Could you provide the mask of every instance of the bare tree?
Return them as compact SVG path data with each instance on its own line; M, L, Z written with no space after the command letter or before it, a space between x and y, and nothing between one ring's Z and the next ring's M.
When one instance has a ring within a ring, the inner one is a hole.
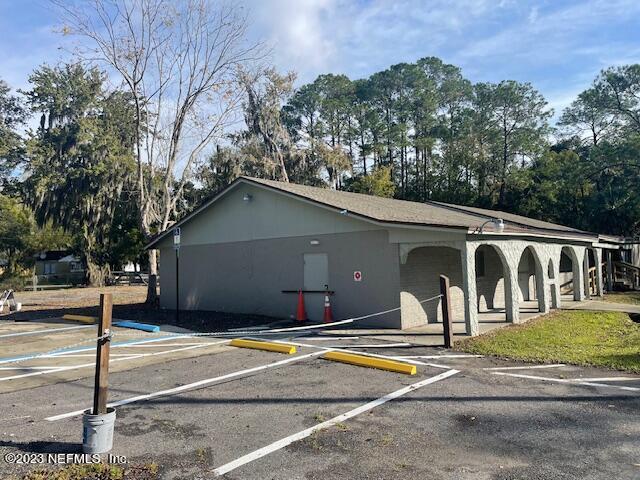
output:
M237 81L237 71L257 54L258 46L246 42L246 18L237 7L214 4L206 0L91 0L72 6L65 0L52 0L63 13L64 33L78 35L84 39L76 53L83 59L104 64L117 73L133 96L135 111L138 207L140 228L147 239L170 226L178 214L179 202L195 164L206 154L214 139L219 138L227 125L234 122L242 93ZM157 274L157 253L153 249L149 252L150 274ZM156 292L149 289L147 301L155 301Z

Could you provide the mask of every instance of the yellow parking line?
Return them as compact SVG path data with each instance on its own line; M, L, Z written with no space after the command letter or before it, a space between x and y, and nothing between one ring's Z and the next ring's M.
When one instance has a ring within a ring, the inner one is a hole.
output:
M76 321L84 323L94 323L98 321L97 317L88 316L71 314L66 314L61 317L65 320Z
M354 354L335 351L329 351L320 358L366 367L379 369L412 375L416 374L417 370L416 366L411 364L390 360Z
M278 352L279 353L292 354L296 353L296 347L292 345L281 343L274 343L270 342L260 341L241 339L233 339L229 345L242 348L247 348L270 351Z

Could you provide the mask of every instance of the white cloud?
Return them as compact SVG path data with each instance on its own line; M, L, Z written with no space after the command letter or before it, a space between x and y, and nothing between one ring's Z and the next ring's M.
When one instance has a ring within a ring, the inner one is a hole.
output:
M569 0L561 2L550 0L292 0L241 0L249 11L251 37L255 40L264 40L271 49L271 61L282 71L293 70L299 73L298 85L310 81L322 73L344 73L353 78L361 78L399 62L413 62L419 58L432 55L462 67L465 75L474 81L496 81L509 78L531 82L544 93L558 113L575 95L588 86L598 71L610 65L640 62L640 34L633 27L633 20L640 17L640 0ZM52 12L39 7L37 28L19 29L0 42L0 74L15 87L24 87L29 73L42 62L54 63L65 56L56 47L63 40L48 26L53 20Z
M640 14L640 2L633 0L591 0L562 8L551 10L541 14L535 6L527 18L527 22L514 18L508 26L497 33L482 40L475 42L459 53L459 58L474 58L495 57L507 55L525 55L552 60L565 59L585 40L584 35L590 29L609 22L613 25L617 19L631 18Z
M492 0L463 0L456 2L437 0L426 2L422 0L373 0L365 2L357 0L274 0L267 2L257 0L245 0L252 14L255 30L253 34L266 36L273 49L274 62L283 70L294 69L299 73L301 80L308 81L325 72L341 72L356 76L367 75L391 64L436 54L438 49L446 48L450 40L455 37L459 40L477 19L485 16L492 17L500 10Z
M336 47L335 39L328 35L326 29L326 19L334 13L338 4L338 0L273 0L269 2L258 0L246 0L256 37L267 41L268 46L272 48L274 60L282 70L298 69L302 65L304 70L325 70L329 67L331 57L335 55Z

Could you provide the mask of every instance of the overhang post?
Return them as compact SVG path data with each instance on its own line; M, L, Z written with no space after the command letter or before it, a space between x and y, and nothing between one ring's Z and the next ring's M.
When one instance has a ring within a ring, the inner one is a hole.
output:
M610 249L607 249L605 253L606 254L607 272L607 291L609 292L613 291L613 270L612 253Z
M475 254L477 246L466 241L461 249L462 276L463 282L463 287L465 303L465 327L467 335L475 336L479 335L478 311L476 285Z
M560 280L560 264L559 260L560 256L560 248L554 256L554 258L559 259L556 261L551 260L551 264L553 272L553 279L549 280L550 284L551 308L557 309L561 308L561 303Z
M536 264L535 270L536 293L538 304L538 308L541 313L548 313L550 309L550 305L549 292L546 287L549 283L548 272L539 259L541 265Z
M519 305L520 301L519 296L519 287L517 275L517 267L514 269L509 265L508 277L505 281L505 310L507 322L514 323L519 323Z
M584 286L585 282L584 277L585 274L584 269L584 249L576 247L572 250L574 251L573 268L573 285L574 301L581 301L585 300L585 291ZM581 256L577 253L582 251L582 261Z
M584 299L591 299L590 280L589 263L589 259L588 250L585 250L583 257L583 273L582 280L584 291Z
M603 296L603 278L602 271L603 273L602 264L602 248L594 248L593 250L595 267L596 279L596 292L597 296Z

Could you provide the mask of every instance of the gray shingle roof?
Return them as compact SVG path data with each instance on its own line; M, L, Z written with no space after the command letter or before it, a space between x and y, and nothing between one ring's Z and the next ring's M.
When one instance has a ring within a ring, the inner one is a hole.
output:
M527 217L498 210L493 210L475 207L450 204L442 202L431 202L434 203L444 205L472 213L486 216L490 216L502 218L505 222L509 222L540 229L555 230L579 233L590 233L575 228L553 223Z
M404 225L416 225L460 229L465 231L478 229L489 220L501 217L505 223L504 233L548 235L554 237L589 237L588 240L597 240L597 235L569 227L504 212L431 201L423 203L392 199L368 195L250 177L240 177L223 191L183 218L173 226L157 235L145 248L151 248L163 238L176 226L181 225L208 207L239 182L245 182L262 186L301 198L339 211L346 210L352 215L382 223ZM494 226L490 223L484 226L483 232L494 232Z
M596 235L569 227L504 212L432 201L424 203L399 200L341 191L249 177L241 177L247 181L270 187L318 203L371 219L380 222L448 227L449 228L476 229L488 220L501 217L505 222L505 232L522 233L550 233L570 235ZM488 224L483 231L492 232L492 225Z

